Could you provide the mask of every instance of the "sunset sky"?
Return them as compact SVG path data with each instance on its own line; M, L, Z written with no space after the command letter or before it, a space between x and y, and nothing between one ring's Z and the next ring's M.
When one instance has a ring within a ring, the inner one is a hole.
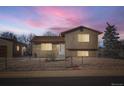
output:
M103 32L104 31L106 26L106 22L108 22L117 26L118 31L120 34L121 39L124 39L124 7L93 7L72 6L64 7L66 6L51 7L47 6L43 6L41 7L0 7L0 32L7 31L13 32L17 34L26 34L33 33L37 35L41 35L46 32L49 31L53 32L58 33L80 25L86 26ZM100 39L102 37L101 35Z

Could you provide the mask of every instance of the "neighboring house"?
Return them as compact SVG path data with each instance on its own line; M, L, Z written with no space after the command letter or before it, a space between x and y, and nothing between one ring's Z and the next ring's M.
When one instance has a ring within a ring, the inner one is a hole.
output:
M102 33L102 32L97 31L93 29L82 26L78 26L80 27L77 27L67 31L61 33L60 36L35 36L32 40L32 52L33 56L40 57L49 57L54 55L56 57L62 57L62 56L66 57L75 56L73 57L82 56L96 56L98 47L98 35Z
M0 37L0 57L18 57L23 56L26 50L26 45L22 43L15 41L11 39L4 38Z

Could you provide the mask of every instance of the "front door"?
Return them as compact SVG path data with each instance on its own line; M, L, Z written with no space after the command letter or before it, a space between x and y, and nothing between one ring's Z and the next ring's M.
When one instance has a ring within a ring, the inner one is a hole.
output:
M58 56L61 57L65 57L65 45L63 44L58 44L57 46Z

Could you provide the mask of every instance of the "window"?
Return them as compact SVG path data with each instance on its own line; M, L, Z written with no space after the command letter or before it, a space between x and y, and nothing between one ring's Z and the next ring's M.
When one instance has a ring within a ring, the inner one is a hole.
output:
M20 49L20 48L17 44L16 49L18 52Z
M78 34L78 42L89 42L89 34Z
M77 51L77 56L89 56L89 52L87 51Z
M41 45L41 50L49 51L52 50L52 44L50 43L44 43L42 44Z

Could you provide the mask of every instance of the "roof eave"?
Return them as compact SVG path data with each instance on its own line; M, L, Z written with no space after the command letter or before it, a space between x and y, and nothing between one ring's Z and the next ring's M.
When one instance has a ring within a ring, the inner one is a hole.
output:
M74 28L70 30L65 31L59 34L62 36L63 36L68 33L72 32L77 29L80 29L85 28L93 31L97 33L102 34L103 32L92 29L87 27L81 26Z

